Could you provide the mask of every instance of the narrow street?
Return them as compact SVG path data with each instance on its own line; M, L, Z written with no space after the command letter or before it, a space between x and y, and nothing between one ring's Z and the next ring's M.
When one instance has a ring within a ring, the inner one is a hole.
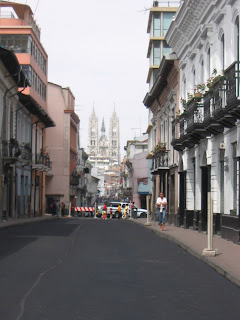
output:
M160 238L146 229L127 221L110 220L104 221L90 219L72 218L14 227L0 231L1 250L0 255L0 301L1 319L8 320L26 320L39 319L58 320L69 319L73 320L86 319L224 319L238 316L239 308L240 288L231 283L202 262L191 256L175 244Z

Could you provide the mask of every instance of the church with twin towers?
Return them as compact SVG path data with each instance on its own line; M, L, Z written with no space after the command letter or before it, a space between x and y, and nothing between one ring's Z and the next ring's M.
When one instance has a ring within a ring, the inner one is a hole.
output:
M109 135L107 139L105 124L103 118L101 126L99 133L98 118L95 113L94 109L89 119L88 134L88 151L87 153L91 156L97 156L109 158L115 161L120 165L120 140L119 119L114 109L109 121Z

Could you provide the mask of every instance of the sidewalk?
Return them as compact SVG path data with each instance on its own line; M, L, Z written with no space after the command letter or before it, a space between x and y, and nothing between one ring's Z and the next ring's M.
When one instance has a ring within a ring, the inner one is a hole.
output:
M54 220L58 219L58 217L50 215L51 214L45 214L45 216L41 217L24 218L20 218L10 219L4 221L0 220L0 229L12 227L18 225L23 225L31 223L33 223L50 220Z
M207 248L207 237L206 233L200 233L191 229L178 228L173 225L166 224L166 231L161 231L157 221L149 220L152 226L145 226L147 219L136 219L130 220L149 229L154 232L159 236L174 242L191 254L197 258L203 261L213 268L218 272L231 281L240 287L240 246L224 239L219 236L213 236L213 248L219 250L219 254L214 257L206 257L202 256L202 252L204 248Z

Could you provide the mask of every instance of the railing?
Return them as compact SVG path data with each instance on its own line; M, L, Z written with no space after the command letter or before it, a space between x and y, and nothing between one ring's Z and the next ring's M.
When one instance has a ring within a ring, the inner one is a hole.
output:
M46 167L50 169L51 167L51 163L49 155L41 153L37 154L35 154L34 161L35 165L45 166Z
M79 176L70 176L70 185L78 186L79 184Z
M198 99L193 99L187 106L188 109L187 114L187 129L190 130L192 126L196 125L194 124L199 124L203 123L204 119L204 110L203 99L201 98L196 98Z
M152 170L155 170L161 168L168 168L168 151L160 151L160 152L154 155L152 162Z
M155 4L156 2L155 8L156 6L159 7L178 7L180 5L180 1L163 1L159 0L161 1L154 1Z
M21 154L21 150L19 146L18 141L14 139L9 140L11 141L3 140L2 143L2 156L5 158L18 158Z
M1 13L0 14L0 19L14 19L15 18L14 14L10 11L6 11Z
M228 105L234 102L235 99L236 101L236 98L240 98L240 61L236 61L228 68L224 74L226 79L226 104Z

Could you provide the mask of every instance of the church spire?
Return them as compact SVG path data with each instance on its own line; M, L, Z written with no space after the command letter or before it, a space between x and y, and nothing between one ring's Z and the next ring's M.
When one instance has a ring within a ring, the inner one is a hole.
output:
M101 133L104 134L105 134L106 131L104 121L104 117L102 121Z

